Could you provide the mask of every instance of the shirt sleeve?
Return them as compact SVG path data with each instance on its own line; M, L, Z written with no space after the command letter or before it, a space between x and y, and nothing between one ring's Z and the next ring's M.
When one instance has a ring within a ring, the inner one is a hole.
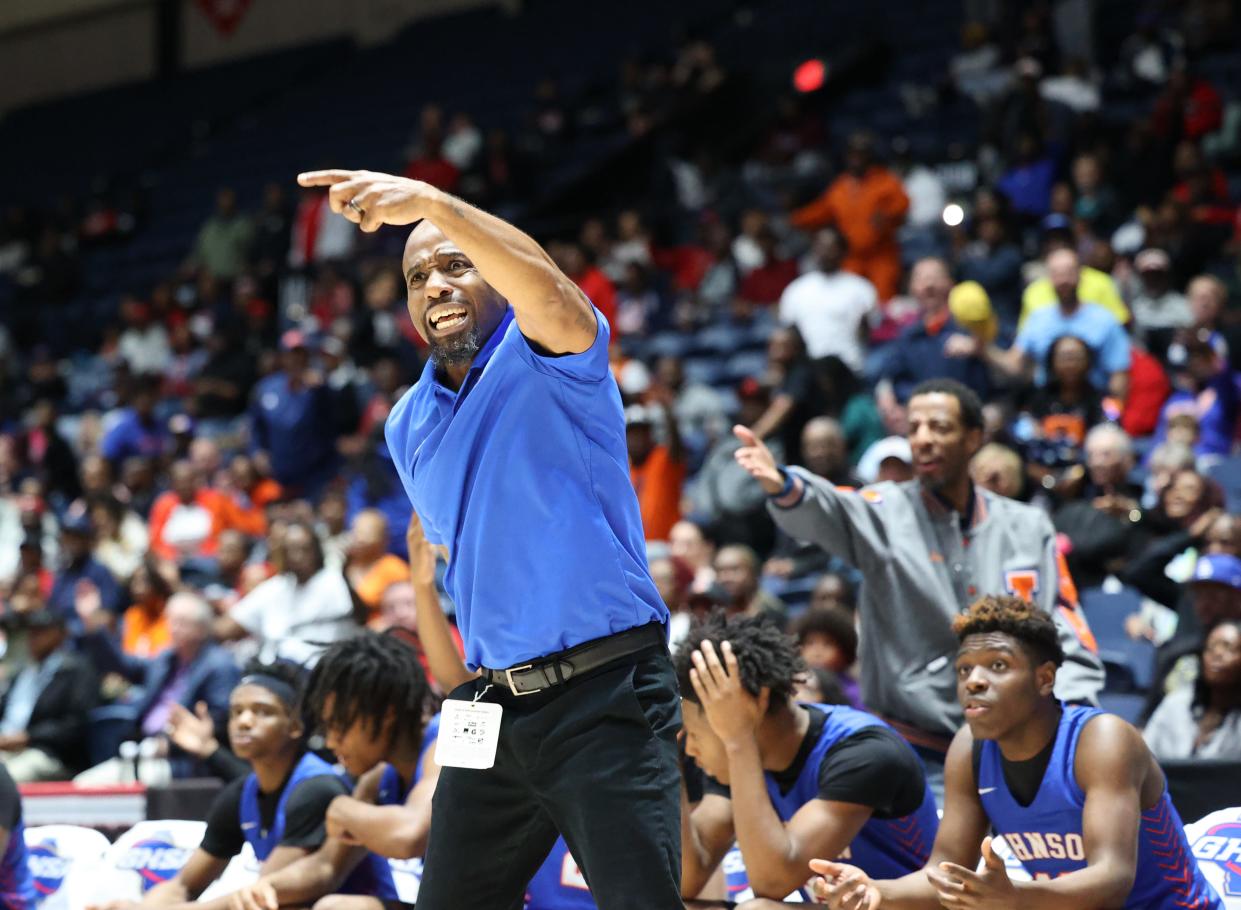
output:
M258 635L262 627L262 618L269 605L273 606L274 589L270 583L280 577L278 576L258 584L251 592L240 599L229 611L228 615L251 635Z
M334 775L326 774L309 778L301 782L289 796L285 811L285 830L279 845L310 850L317 849L326 838L325 819L329 804L337 795L347 795L349 791L343 780Z
M231 782L219 793L208 813L206 827L200 846L205 852L219 859L227 859L239 854L245 843L240 824L240 801L245 777L241 777Z
M918 810L925 797L925 771L918 757L899 735L886 727L874 726L860 730L833 747L824 759L819 772L819 799L853 803L871 807L875 817L884 819L905 817Z
M1104 369L1109 373L1129 370L1131 365L1131 352L1129 339L1120 324L1116 324L1109 329L1101 352L1100 361Z
M582 382L599 382L610 376L608 353L610 338L610 325L601 312L591 304L597 321L596 336L591 346L582 353L557 355L543 351L539 345L517 331L517 337L513 339L518 354L534 369L550 376ZM509 339L505 339L502 344L509 343Z

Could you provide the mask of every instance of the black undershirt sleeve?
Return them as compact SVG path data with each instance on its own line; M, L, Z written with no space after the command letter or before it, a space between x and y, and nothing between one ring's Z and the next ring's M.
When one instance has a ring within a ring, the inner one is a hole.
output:
M245 842L240 823L240 803L244 778L239 778L226 785L216 798L207 816L207 825L200 846L206 852L219 859L228 859L240 853Z
M338 777L329 773L308 778L300 782L289 796L285 811L285 829L279 846L294 847L309 850L316 850L326 840L325 819L330 802L337 796L349 794L348 786Z
M885 727L875 726L862 729L843 740L829 750L820 767L819 778L819 799L853 803L872 807L874 817L881 819L901 818L918 810L925 796L925 771L915 753L897 733Z

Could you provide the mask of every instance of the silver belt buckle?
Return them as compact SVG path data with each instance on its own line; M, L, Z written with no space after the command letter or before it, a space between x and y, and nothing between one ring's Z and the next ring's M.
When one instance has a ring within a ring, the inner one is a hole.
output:
M507 682L508 687L515 696L522 696L534 694L543 690L546 686L527 691L519 691L514 682L513 677L513 672L519 672L533 668L533 663L528 664L509 668L503 671Z

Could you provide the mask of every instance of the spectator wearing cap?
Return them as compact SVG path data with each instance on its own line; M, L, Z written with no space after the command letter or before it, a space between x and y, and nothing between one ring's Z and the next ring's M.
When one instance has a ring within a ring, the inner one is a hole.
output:
M865 278L840 268L847 250L843 236L836 228L828 227L816 232L811 249L813 268L791 282L780 296L778 315L782 323L795 326L801 334L809 356L815 361L831 355L839 357L855 374L862 371L869 321L877 316L878 300L874 286Z
M1071 220L1064 215L1049 215L1042 223L1044 233L1043 252L1046 274L1030 282L1023 292L1018 330L1022 328L1035 311L1057 305L1061 298L1061 290L1055 286L1050 275L1050 259L1057 251L1074 248ZM1084 302L1096 304L1104 308L1122 325L1127 325L1132 316L1110 274L1079 262L1076 298Z
M940 257L927 257L914 264L910 278L910 292L919 306L919 319L904 329L899 337L888 346L879 378L885 382L878 395L892 397L882 405L906 402L913 388L931 378L952 378L974 389L985 398L992 386L986 365L978 356L962 358L948 356L946 342L955 335L965 331L990 343L996 336L997 322L985 290L975 282L966 282L954 287L949 265Z
M336 449L332 393L320 374L310 368L310 356L306 337L299 330L289 330L281 339L281 369L259 382L254 389L250 411L252 449L256 455L270 461L272 476L283 486L315 500L324 486L335 476L338 464Z
M1172 287L1171 270L1171 259L1165 251L1157 248L1149 248L1140 252L1133 262L1140 279L1140 288L1131 305L1135 327L1154 350L1161 351L1165 348L1169 337L1174 330L1187 327L1194 321L1186 297Z
M100 443L100 453L114 466L118 466L126 458L134 456L157 458L163 455L170 442L165 424L154 415L158 397L158 379L154 377L138 377L129 406L115 414Z
M911 447L907 438L902 436L890 436L878 441L866 449L857 466L857 473L865 485L885 482L900 483L913 479L913 456Z
M112 615L118 615L123 607L123 593L108 569L93 558L94 530L89 514L83 504L73 504L62 520L61 533L62 568L56 574L51 593L48 599L48 607L66 618L72 625L76 626L76 600L93 589L97 591L104 608Z
M167 333L162 325L154 319L149 305L133 297L126 297L121 303L121 317L126 327L122 332L118 341L117 352L128 365L132 374L162 374L169 365L172 355Z
M89 661L69 648L65 614L53 609L40 609L23 616L29 658L0 700L0 760L17 783L65 779L78 769L85 752L88 714L97 701L98 681Z
M625 409L626 438L630 464L630 477L637 495L646 540L667 540L672 527L681 519L681 490L687 473L679 430L670 404L666 401L658 406L632 405ZM655 422L661 419L666 442L657 443Z
M1032 374L1036 385L1043 386L1048 380L1045 364L1052 345L1063 335L1074 335L1086 342L1092 353L1091 383L1123 403L1128 393L1131 359L1130 342L1121 324L1103 307L1083 300L1079 297L1080 263L1076 252L1061 248L1048 257L1049 276L1057 293L1058 305L1036 310L1021 328L1012 347L1004 351L975 337L955 336L945 348L953 356L976 356L981 350L989 363L1015 379L1028 379Z
M1181 687L1164 698L1145 727L1142 735L1158 760L1198 759L1241 760L1241 619L1222 620L1208 634L1199 659L1199 673L1194 685Z
M1174 390L1163 406L1155 440L1161 441L1168 437L1170 423L1179 415L1190 415L1197 423L1197 438L1193 445L1194 453L1201 458L1225 458L1231 453L1241 407L1241 378L1230 366L1227 356L1227 346L1219 334L1201 330L1186 334L1183 341L1174 342L1169 348L1168 359L1174 370Z
M863 276L874 286L880 302L885 303L898 292L902 272L898 232L908 212L909 201L898 175L875 161L873 136L863 131L849 137L845 156L846 170L833 181L821 196L790 214L789 221L793 226L808 230L827 225L835 225L846 240L847 254L842 264L845 270Z

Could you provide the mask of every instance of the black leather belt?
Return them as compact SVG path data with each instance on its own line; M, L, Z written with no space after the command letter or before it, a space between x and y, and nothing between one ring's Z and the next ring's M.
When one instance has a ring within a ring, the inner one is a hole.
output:
M489 683L506 687L515 695L530 695L564 683L570 679L649 648L666 644L665 628L659 623L652 623L589 642L521 665L500 670L480 668L480 676Z

